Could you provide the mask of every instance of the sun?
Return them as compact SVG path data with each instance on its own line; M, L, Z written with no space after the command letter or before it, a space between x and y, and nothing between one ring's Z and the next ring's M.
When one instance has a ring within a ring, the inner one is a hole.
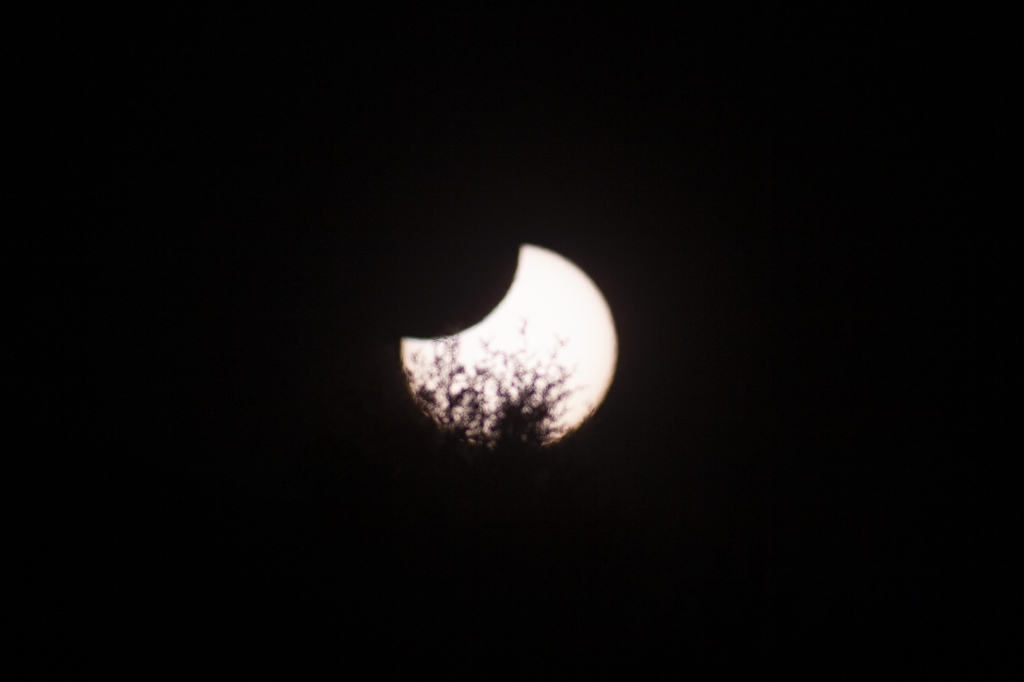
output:
M551 425L558 438L576 428L592 414L602 402L613 379L617 362L618 342L611 310L597 286L579 267L555 252L534 245L522 245L512 286L498 306L479 323L457 334L436 339L402 338L401 359L414 393L438 379L428 369L437 366L439 355L454 345L458 350L458 360L467 370L458 381L470 386L478 368L489 367L492 379L502 372L508 373L513 360L532 370L531 379L541 386L550 381L554 371L569 375L564 386L571 391L559 403L559 415ZM485 410L494 408L493 393L501 384L494 379L489 387L481 386ZM486 402L487 391L492 391L490 404ZM453 395L464 389L455 386Z

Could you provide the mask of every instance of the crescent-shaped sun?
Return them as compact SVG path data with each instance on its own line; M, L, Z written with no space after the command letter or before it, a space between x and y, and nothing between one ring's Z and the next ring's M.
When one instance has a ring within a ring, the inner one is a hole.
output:
M460 363L469 368L484 365L497 354L507 357L512 355L557 362L559 368L567 371L569 391L559 413L555 440L582 424L602 402L612 381L617 361L617 334L609 306L597 286L579 267L555 252L534 245L521 245L519 252L518 265L511 287L499 305L480 322L455 335L433 339L402 338L401 358L413 393L431 379L425 369L430 366L446 344L457 343Z

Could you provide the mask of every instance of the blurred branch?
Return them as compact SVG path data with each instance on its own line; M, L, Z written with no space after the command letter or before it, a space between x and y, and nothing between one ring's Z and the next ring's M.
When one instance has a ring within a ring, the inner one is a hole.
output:
M558 353L565 343L561 338L547 360L526 352L526 324L525 320L519 331L523 344L517 351L491 350L488 344L482 344L486 354L483 360L470 367L460 361L460 342L457 336L434 341L433 358L428 360L418 353L412 356L412 366L405 371L416 402L444 430L458 439L490 449L511 449L538 448L559 439L569 429L563 420L569 398L577 389L568 387L572 373L558 362Z

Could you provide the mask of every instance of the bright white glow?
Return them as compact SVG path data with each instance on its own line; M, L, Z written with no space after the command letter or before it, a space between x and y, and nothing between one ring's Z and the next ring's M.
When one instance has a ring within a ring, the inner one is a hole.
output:
M521 245L514 281L506 296L484 320L458 334L462 361L472 366L485 358L484 341L493 350L515 352L523 347L524 338L521 332L525 321L526 352L541 358L550 357L561 340L565 345L558 351L557 362L573 373L569 386L578 389L568 400L562 422L570 430L579 426L602 402L612 380L617 360L617 337L609 306L592 280L572 262L549 250L530 245ZM421 358L432 359L435 339L402 338L401 357L404 367L416 376L413 355L418 353Z

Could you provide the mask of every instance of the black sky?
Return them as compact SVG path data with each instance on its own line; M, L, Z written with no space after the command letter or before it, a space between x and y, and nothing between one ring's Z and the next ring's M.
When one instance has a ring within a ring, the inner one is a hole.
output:
M168 640L183 642L186 662L221 650L213 640L299 642L344 658L378 650L388 666L502 664L514 673L555 658L573 667L644 659L684 666L697 659L784 663L823 655L836 672L854 672L865 649L923 658L936 640L930 626L967 608L947 593L935 559L945 500L935 491L957 465L926 444L963 438L941 395L964 381L962 337L942 331L961 277L935 259L963 238L961 201L981 183L966 169L981 156L979 96L960 87L972 67L957 29L838 18L800 25L766 12L760 16L633 25L550 22L481 25L333 24L301 37L271 23L116 35L64 55L79 128L95 133L76 148L98 166L82 183L99 199L91 253L113 302L94 314L126 331L111 344L128 361L114 383L132 397L110 424L122 457L81 498L111 517L110 553L125 577L95 599L119 623L112 638L139 652L162 652ZM519 511L472 497L468 507L444 502L465 483L445 465L401 390L397 353L400 336L432 336L479 321L508 290L521 242L552 248L581 266L604 292L615 318L621 347L618 370L607 400L571 446L584 471L548 510Z

